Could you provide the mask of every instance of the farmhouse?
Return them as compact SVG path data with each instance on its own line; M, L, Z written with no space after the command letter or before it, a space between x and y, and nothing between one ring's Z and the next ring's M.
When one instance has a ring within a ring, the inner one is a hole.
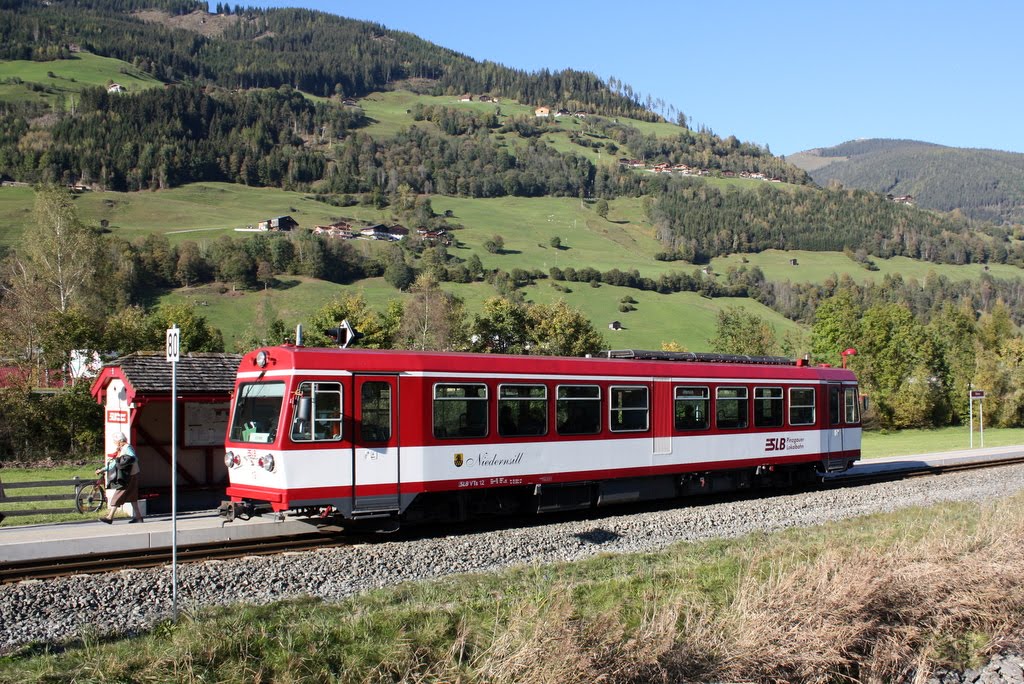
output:
M257 229L263 231L289 231L298 226L298 222L291 217L286 215L262 221L257 224Z
M343 220L327 225L317 225L312 229L313 234L320 235L331 238L347 239L351 239L355 237L351 223Z

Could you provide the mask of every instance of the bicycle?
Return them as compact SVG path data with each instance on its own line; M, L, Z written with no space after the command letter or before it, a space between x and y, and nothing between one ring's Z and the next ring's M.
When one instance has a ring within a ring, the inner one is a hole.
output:
M105 476L101 475L93 482L88 482L77 485L75 495L75 507L78 513L95 513L102 509L106 502Z

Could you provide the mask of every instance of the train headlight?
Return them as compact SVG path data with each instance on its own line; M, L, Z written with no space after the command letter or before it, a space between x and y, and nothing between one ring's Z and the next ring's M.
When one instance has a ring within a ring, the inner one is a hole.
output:
M258 464L270 473L274 470L275 463L273 455L268 453L259 459Z
M231 451L226 451L224 458L225 465L229 468L232 468L239 465L241 461L240 457Z

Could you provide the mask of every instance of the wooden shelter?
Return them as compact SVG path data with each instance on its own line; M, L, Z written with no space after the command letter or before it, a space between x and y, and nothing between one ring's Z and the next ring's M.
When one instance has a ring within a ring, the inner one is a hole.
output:
M172 460L171 413L172 366L163 353L141 352L125 356L105 365L91 386L91 394L105 409L105 452L114 451L114 435L124 431L139 456L142 492L159 495L149 502L149 511L169 510ZM177 368L177 479L179 490L179 509L200 508L217 505L223 497L227 482L224 449L231 394L241 355L219 353L190 353L181 355Z

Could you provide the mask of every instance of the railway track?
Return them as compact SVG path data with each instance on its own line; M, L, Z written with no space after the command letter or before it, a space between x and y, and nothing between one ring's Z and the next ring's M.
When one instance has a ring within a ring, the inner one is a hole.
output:
M40 580L69 575L98 573L163 566L172 562L172 550L168 547L97 554L12 562L0 564L0 585L30 580ZM298 537L261 539L180 546L177 552L178 562L191 562L305 551L354 543L353 537L332 532L321 534L309 534Z
M152 548L78 556L0 563L0 585L31 580L41 580L77 574L92 574L162 566L171 563L171 548ZM336 528L325 528L321 532L292 537L281 537L178 546L178 562L182 563L306 551L336 546L352 545L381 539L381 535L344 533ZM916 467L860 473L855 471L826 477L820 486L824 488L843 488L948 473L1024 464L1024 455L991 460L933 465L922 463ZM472 531L478 528L493 528L494 520L479 524L464 526L458 531L446 529L445 534ZM532 516L525 525L543 524L549 517ZM758 497L779 495L782 491L747 493ZM431 535L425 530L410 530L412 537ZM515 519L504 519L505 524L516 525ZM663 501L655 504L660 507L667 505Z
M938 465L931 465L923 463L916 467L886 472L858 473L854 471L828 477L825 481L825 486L844 487L856 486L873 483L948 473L993 468L1016 465L1024 463L1024 454L1017 456L1003 457L996 459L984 461L976 461Z

